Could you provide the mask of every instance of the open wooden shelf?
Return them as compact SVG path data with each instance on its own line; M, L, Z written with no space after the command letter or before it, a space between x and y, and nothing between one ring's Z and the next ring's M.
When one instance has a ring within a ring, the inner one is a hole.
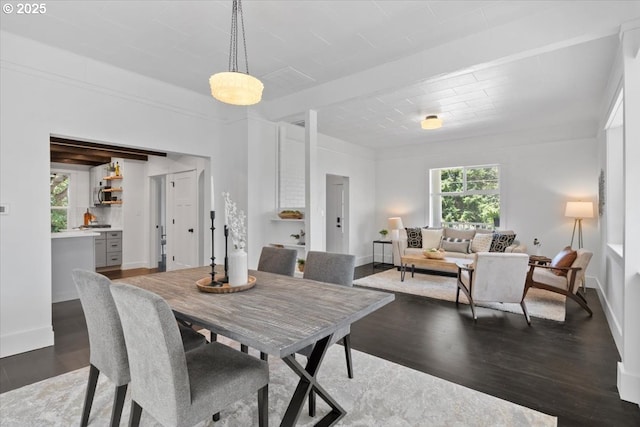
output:
M103 188L102 191L103 192L111 193L112 192L121 192L123 191L122 187L116 187L118 188L113 188L107 189Z
M108 180L106 181L113 180L118 180L123 179L123 176L121 175L117 175L115 176L111 176L103 177L103 180Z

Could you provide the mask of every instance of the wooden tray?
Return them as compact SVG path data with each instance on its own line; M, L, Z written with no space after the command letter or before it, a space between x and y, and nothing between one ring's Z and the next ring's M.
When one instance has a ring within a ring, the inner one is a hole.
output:
M221 286L211 286L211 277L205 277L195 282L197 286L199 291L203 292L212 293L233 293L243 291L251 288L255 286L256 280L254 276L248 275L248 283L241 285L235 286L231 286L227 283ZM224 277L221 273L215 276L216 280L220 280Z

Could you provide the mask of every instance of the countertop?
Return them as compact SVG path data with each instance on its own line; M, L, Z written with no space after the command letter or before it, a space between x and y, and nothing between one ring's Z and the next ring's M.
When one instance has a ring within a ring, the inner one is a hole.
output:
M86 229L82 230L78 229L65 230L58 232L51 233L51 239L63 238L86 237L94 237L99 236L99 232L118 231L122 231L122 228L115 228L96 228Z

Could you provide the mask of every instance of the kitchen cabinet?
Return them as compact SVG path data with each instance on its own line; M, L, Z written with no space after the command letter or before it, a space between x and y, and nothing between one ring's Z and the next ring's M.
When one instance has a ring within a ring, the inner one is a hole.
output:
M100 236L96 237L95 242L95 262L96 268L105 267L112 267L122 265L122 231L107 231L105 232L100 232Z

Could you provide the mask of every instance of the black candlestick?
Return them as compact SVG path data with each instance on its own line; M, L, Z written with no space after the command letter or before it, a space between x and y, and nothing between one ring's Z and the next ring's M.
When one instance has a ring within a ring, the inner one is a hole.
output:
M229 229L227 225L225 223L224 227L225 245L225 249L224 270L224 277L219 281L222 283L228 283L228 241Z
M215 243L214 234L215 228L214 224L215 216L215 211L211 209L210 213L211 225L210 229L211 231L211 265L210 263L211 269L210 273L211 277L211 286L215 286L216 283L215 278L215 260L214 249Z

